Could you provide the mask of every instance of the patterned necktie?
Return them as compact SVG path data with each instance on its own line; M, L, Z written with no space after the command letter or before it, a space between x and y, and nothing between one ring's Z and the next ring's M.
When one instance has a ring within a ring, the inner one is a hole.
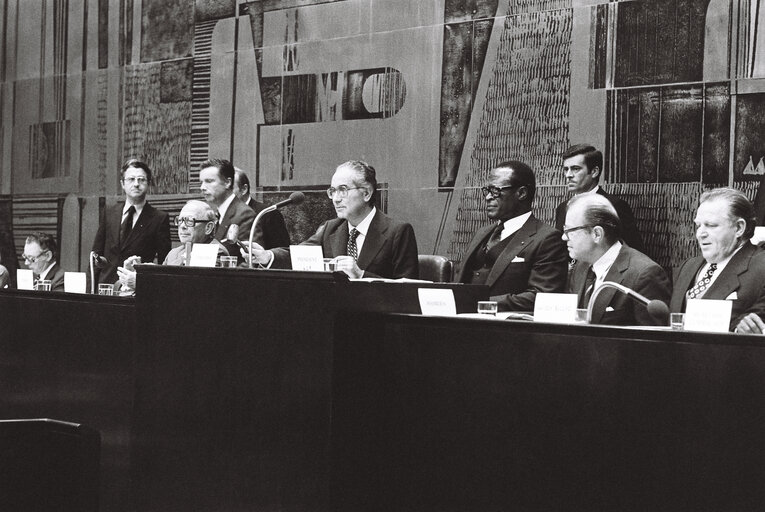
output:
M347 255L351 256L355 261L358 256L357 251L357 247L356 240L360 233L357 229L353 228L349 235L349 239L347 245Z
M594 289L594 285L596 281L596 275L592 269L592 266L588 270L585 280L584 287L584 292L580 301L579 308L587 308Z
M717 268L717 263L711 263L708 269L705 273L693 287L688 291L687 296L688 299L693 299L697 298L702 295L709 286L711 282L712 277Z
M122 225L121 232L121 236L120 240L124 242L127 238L131 232L133 227L133 216L136 208L132 205L128 209L126 218Z
M500 220L493 230L491 235L487 241L485 247L485 251L487 252L498 243L501 241L501 234L504 228L504 225Z

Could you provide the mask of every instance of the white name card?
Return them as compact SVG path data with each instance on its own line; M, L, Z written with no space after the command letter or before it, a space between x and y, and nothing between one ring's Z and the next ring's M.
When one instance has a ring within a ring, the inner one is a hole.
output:
M750 241L754 245L758 245L763 242L765 242L765 226L758 226L754 228L754 233Z
M34 290L34 278L33 271L29 269L17 269L17 288L21 290Z
M86 280L86 273L82 272L64 272L64 291L68 293L74 293L85 294L87 289Z
M452 289L441 289L419 288L418 293L419 301L422 314L428 316L451 316L456 315L456 305Z
M574 323L576 318L577 298L577 294L549 293L537 293L535 301L534 314L534 321L538 322L559 323Z
M215 267L216 265L218 252L219 248L218 244L204 244L194 243L192 247L190 260L189 262L189 266L205 267Z
M684 330L704 331L713 332L728 332L729 328L733 303L729 300L718 300L688 299L684 321Z
M290 245L290 257L293 270L314 271L324 271L323 252L321 246L303 245Z

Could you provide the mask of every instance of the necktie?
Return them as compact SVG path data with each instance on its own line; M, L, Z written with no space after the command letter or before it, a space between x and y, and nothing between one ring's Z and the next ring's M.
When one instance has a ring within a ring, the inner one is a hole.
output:
M584 293L583 293L580 301L579 308L587 308L591 297L593 292L596 279L596 275L592 269L592 266L588 270L585 280L584 287Z
M485 248L486 253L494 246L501 241L500 237L502 232L504 228L504 224L500 221L495 227L491 235L487 241Z
M711 263L708 269L705 273L693 287L688 291L687 296L688 299L694 299L700 297L709 286L711 282L711 278L716 270L717 268L717 263Z
M125 241L131 232L133 227L133 216L136 208L132 205L128 209L126 218L123 223L121 229L121 234L120 238L121 242Z
M355 261L358 257L357 250L356 239L360 233L357 229L353 228L349 235L349 239L347 245L347 255L353 257Z

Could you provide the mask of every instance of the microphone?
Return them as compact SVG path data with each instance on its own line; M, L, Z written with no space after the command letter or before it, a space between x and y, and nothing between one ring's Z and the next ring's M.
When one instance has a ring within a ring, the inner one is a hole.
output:
M95 251L91 251L89 257L89 267L91 282L91 294L95 294L95 267L97 264L99 259L99 255Z
M602 289L609 288L613 288L625 294L629 297L645 305L648 312L652 317L658 320L663 324L668 325L669 313L669 308L663 301L654 299L652 300L625 286L611 281L604 281L592 294L589 301L587 309L587 324L591 323L593 307L596 298Z
M288 199L282 201L269 206L259 212L253 222L250 233L249 240L249 246L252 247L253 240L256 227L260 219L266 214L288 205L298 205L304 202L305 196L303 192L297 191L291 194ZM253 269L252 257L249 258L249 268Z

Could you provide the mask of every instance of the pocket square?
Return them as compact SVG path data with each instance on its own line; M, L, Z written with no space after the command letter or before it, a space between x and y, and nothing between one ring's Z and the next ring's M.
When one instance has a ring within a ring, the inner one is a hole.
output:
M725 300L736 300L738 299L737 292L735 291L728 296L727 296Z
M525 259L517 256L510 262L513 263L518 263L525 262Z
M614 310L614 308L610 306L607 306L605 310L607 312L613 312Z

